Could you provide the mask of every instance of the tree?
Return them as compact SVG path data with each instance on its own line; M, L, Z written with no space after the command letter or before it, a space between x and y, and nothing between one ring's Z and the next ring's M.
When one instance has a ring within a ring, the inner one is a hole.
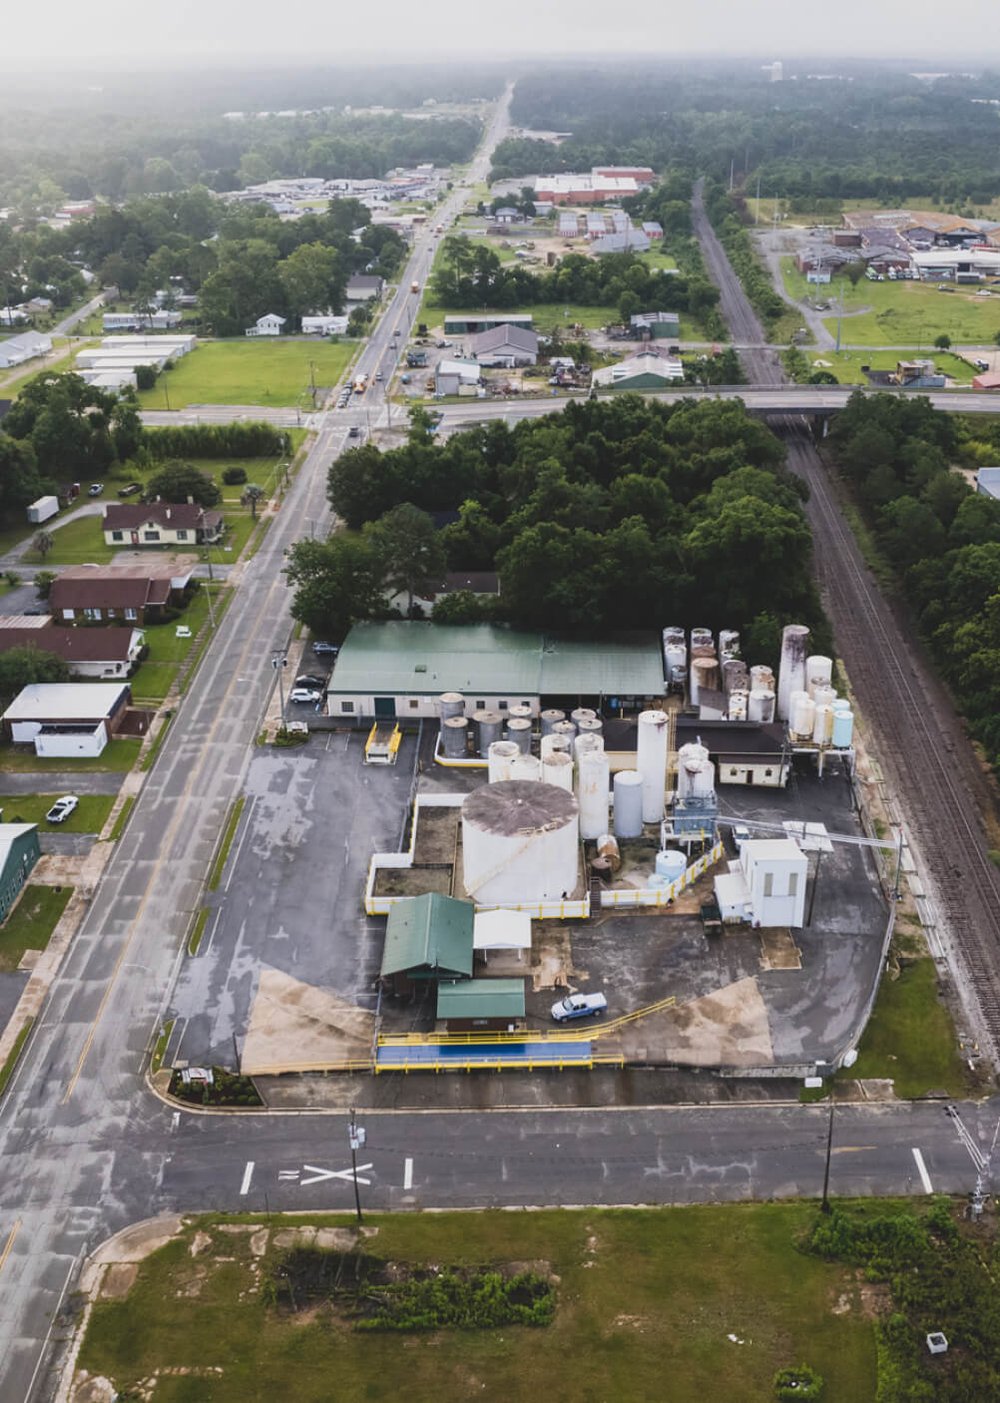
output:
M252 518L255 522L257 518L258 504L265 498L266 494L264 488L257 484L249 483L243 488L242 499L243 503L249 504L251 511Z
M852 287L856 287L865 275L868 266L864 260L858 259L847 264L844 271Z
M13 438L0 430L0 514L7 515L22 509L42 494L43 481L38 471L35 453L31 443Z
M384 606L382 558L373 541L366 537L335 534L329 541L305 540L292 545L286 556L285 575L294 592L291 612L294 617L319 636L330 639L342 638L354 623L375 616Z
M37 598L43 601L48 600L52 585L57 577L55 573L50 571L40 571L36 573L33 581Z
M53 534L45 529L41 529L33 537L31 543L32 550L44 560L54 545L55 541Z
M441 585L447 566L445 548L429 515L405 501L366 528L366 533L381 558L385 584L392 593L406 592L407 598L407 614L412 612L415 595L432 593Z
M301 245L279 265L278 276L285 293L287 308L297 318L312 312L321 313L328 309L339 310L343 300L345 282L338 253L320 242Z
M204 507L216 506L221 499L221 490L211 476L190 465L177 460L165 463L162 468L148 480L146 488L146 500L160 499L172 503L184 503L190 499Z
M945 351L950 349L952 342L950 335L943 333L936 337L933 344L938 349Z
M0 696L9 697L15 695L26 686L36 683L68 681L71 669L62 658L34 646L11 648L0 655Z

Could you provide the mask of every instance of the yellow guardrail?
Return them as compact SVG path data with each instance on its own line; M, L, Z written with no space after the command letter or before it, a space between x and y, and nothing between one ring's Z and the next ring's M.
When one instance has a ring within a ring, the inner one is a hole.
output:
M622 1027L639 1019L673 1007L676 1003L676 996L671 996L605 1022L591 1023L585 1028L506 1031L467 1032L379 1034L377 1044L379 1048L421 1046L430 1044L453 1047L474 1045L503 1047L531 1042L591 1042L612 1034Z

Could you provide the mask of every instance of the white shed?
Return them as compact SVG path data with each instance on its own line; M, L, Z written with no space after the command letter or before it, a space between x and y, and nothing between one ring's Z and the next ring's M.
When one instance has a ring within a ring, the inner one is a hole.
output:
M474 917L473 942L474 952L503 951L517 951L520 959L523 951L530 951L532 942L530 913L503 909L479 911Z
M763 927L801 927L803 923L808 862L806 856L792 838L779 839L752 839L743 843L740 862L751 898L754 923Z

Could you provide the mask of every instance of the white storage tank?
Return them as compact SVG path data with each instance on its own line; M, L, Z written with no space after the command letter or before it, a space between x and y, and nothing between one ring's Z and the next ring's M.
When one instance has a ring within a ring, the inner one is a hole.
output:
M690 705L695 706L700 704L702 692L707 689L712 690L719 690L719 669L716 658L697 657L691 661L689 700Z
M808 689L813 700L817 707L822 706L828 706L832 708L837 696L836 692L830 685L819 685L812 689Z
M701 743L693 742L681 746L677 755L677 792L680 798L688 798L693 792L694 776L705 766L709 764L709 751Z
M511 760L511 781L538 782L541 777L541 763L539 759L529 753L520 752Z
M591 708L583 707L579 707L572 711L569 718L579 730L582 722L591 722L597 720L597 712Z
M488 709L474 711L472 719L475 727L478 754L483 758L487 758L489 746L495 742L503 739L503 716L501 712Z
M467 752L467 722L464 716L453 716L444 719L441 724L441 743L444 756L449 759L457 759L466 758Z
M558 752L567 753L571 752L571 742L565 735L551 733L540 738L540 755L543 760L552 754Z
M683 875L687 866L687 859L684 853L678 849L666 849L657 853L655 861L655 869L656 875L665 878L668 884L673 882Z
M603 736L603 722L599 717L589 718L585 718L578 722L578 736L590 735Z
M573 760L566 751L555 751L543 757L541 764L541 781L568 790L573 790L574 767Z
M710 798L715 790L715 765L710 760L705 762L691 775L690 792L690 798Z
M533 714L530 705L518 703L510 706L507 711L508 718L515 718L532 720Z
M806 690L806 664L809 636L808 627L792 623L783 629L781 657L779 671L777 713L780 720L790 720L790 701L792 693Z
M613 824L615 836L619 838L633 838L641 836L643 827L642 812L642 799L643 785L642 776L635 770L625 770L616 772L613 783L614 805Z
M601 751L589 751L579 757L577 772L577 796L579 811L581 837L585 839L596 839L607 831L610 798L609 791L610 773L608 757Z
M748 674L745 664L739 658L729 657L724 659L721 670L722 674L722 688L728 698L735 691L747 690Z
M719 637L719 653L722 658L738 658L740 654L740 636L737 630L720 630Z
M530 753L532 733L532 723L530 718L508 716L506 729L508 741L514 743L521 752Z
M728 699L728 716L729 720L743 721L747 720L749 693L743 689L738 689L731 692Z
M551 730L550 734L564 737L571 745L576 733L576 725L571 721L565 719L555 723Z
M521 753L516 744L510 741L500 741L494 743L489 747L488 758L488 783L507 782L514 778L512 768L514 759Z
M540 711L540 724L542 737L546 736L551 733L556 724L566 720L565 714L562 710L554 708L550 708Z
M826 745L832 741L834 713L829 705L814 703L815 711L813 729L813 741L818 745Z
M850 710L835 711L833 715L832 744L838 748L848 748L852 745L854 720L853 714Z
M578 764L583 755L590 753L604 753L604 743L603 736L590 733L586 733L575 738L572 749L573 755Z
M578 807L573 794L549 784L514 781L482 786L465 798L462 808L463 868L466 894L480 904L495 905L561 899L574 891L578 881L579 828Z
M679 626L668 626L663 628L662 633L663 646L666 648L672 646L685 644L686 636L684 628Z
M439 711L442 727L445 720L451 716L465 716L465 700L462 694L455 692L445 692L439 698Z
M757 689L775 691L775 681L772 669L764 665L755 665L750 668L750 682L751 690Z
M714 642L711 630L703 627L696 627L691 629L691 645L692 649L699 647L708 647L714 650Z
M792 693L790 699L789 733L793 736L804 741L811 741L815 719L815 705L807 692L799 690Z
M760 688L753 688L749 694L747 714L750 721L762 723L770 723L774 721L775 703L775 692Z
M658 822L663 819L665 800L669 722L666 713L660 710L650 710L639 713L637 727L637 769L643 781L642 800L642 818L645 823Z
M812 655L806 659L806 689L815 701L814 691L818 687L829 686L832 676L832 659L822 655Z
M683 686L686 680L687 672L687 649L684 643L668 645L664 650L665 674L665 681L672 686Z

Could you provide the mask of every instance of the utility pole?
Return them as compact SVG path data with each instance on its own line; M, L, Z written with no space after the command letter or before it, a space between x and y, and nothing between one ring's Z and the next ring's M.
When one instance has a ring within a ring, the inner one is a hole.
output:
M755 225L759 224L760 212L760 204L761 176L760 171L758 171L756 194L755 221L754 220Z
M831 1168L833 1130L834 1126L835 1092L835 1083L831 1082L829 1115L824 1178L821 1211L825 1214L829 1214L831 1210L829 1199L829 1184Z
M357 1151L365 1145L366 1133L363 1127L357 1125L355 1107L350 1109L350 1119L348 1128L351 1156L357 1224L361 1225L363 1221L357 1171Z
M278 673L278 678L280 705L280 719L283 727L285 723L285 702L283 680L283 670L287 665L287 657L283 648L272 651L272 668Z

